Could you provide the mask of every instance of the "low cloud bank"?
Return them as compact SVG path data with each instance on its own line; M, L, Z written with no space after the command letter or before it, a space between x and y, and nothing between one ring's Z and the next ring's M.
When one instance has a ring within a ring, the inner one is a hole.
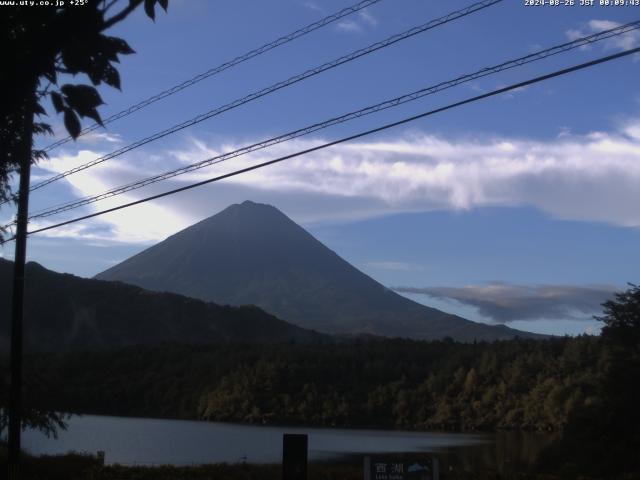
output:
M518 320L592 320L592 316L602 312L601 304L612 297L619 289L610 285L594 286L547 285L528 286L499 283L491 283L484 285L470 285L462 287L397 287L392 289L400 293L421 294L440 299L454 300L466 305L476 307L480 314L499 323L507 323Z

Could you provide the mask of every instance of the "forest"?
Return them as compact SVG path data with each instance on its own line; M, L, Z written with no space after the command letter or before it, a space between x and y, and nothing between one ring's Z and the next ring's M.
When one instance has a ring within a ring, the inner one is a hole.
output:
M197 419L266 424L270 423L326 426L461 430L525 429L530 430L563 430L572 414L596 408L604 401L599 386L605 373L599 338L586 336L573 339L521 340L492 343L460 344L452 341L424 342L374 339L322 344L266 344L261 346L233 343L207 347L172 345L145 348L133 347L112 351L33 356L29 360L29 367L47 382L47 397L35 392L33 396L47 404L34 406L70 412Z

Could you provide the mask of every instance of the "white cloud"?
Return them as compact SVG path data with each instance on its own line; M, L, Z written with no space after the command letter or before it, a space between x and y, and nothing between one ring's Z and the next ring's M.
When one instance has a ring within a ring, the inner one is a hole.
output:
M344 32L355 33L360 33L363 29L359 22L349 19L345 19L347 20L342 20L337 23L336 26L337 29Z
M608 20L603 20L595 19L590 21L580 29L571 29L566 31L567 38L571 41L600 32L618 27L623 24ZM638 47L640 44L640 30L633 30L605 40L602 43L604 50L626 50ZM590 44L580 47L583 51L591 48Z
M310 1L307 1L302 4L302 5L307 8L311 10L317 11L321 13L324 13L324 9L322 8L314 2Z
M424 133L412 133L395 138L340 145L227 179L209 186L107 215L90 224L107 230L63 230L68 236L102 236L124 242L147 242L158 240L218 211L232 203L249 199L272 203L301 222L350 220L391 213L439 210L465 210L489 206L531 206L558 218L601 222L628 227L640 227L640 161L640 120L628 122L613 132L593 132L585 135L571 134L543 141L536 141L519 138L482 138L443 137ZM210 145L202 141L192 141L187 148L167 152L160 163L157 157L141 151L129 158L113 160L71 176L67 180L78 197L93 194L167 169L182 166L239 146L231 142L221 145ZM105 208L276 158L323 143L322 138L296 140L181 176L166 182L92 205L87 211ZM85 150L74 156L59 156L43 162L41 166L55 173L94 158L98 154Z
M558 138L562 138L571 136L571 128L566 126L561 126L559 129Z
M115 132L110 131L101 127L79 137L74 141L68 142L66 146L90 146L94 148L105 148L112 149L115 145L123 142L122 136ZM60 117L52 113L52 119L50 123L54 133L53 136L45 135L40 135L36 137L36 147L43 148L53 143L63 139L67 139L69 135ZM93 124L91 120L85 119L81 126L88 127Z
M501 95L503 99L510 99L508 100L515 98L516 95L520 93L526 92L529 88L528 86L523 86L511 90L507 92L506 92ZM502 89L508 86L504 84L500 84L495 88L498 89Z
M636 123L632 123L626 126L623 130L624 134L628 136L631 139L636 141L640 141L640 122Z
M369 28L375 28L378 24L378 20L366 9L365 9L358 12L357 16L354 18L340 20L336 25L336 28L344 32L353 33L360 33Z
M475 92L482 94L486 93L488 90L479 85L478 83L474 82L470 82L465 84L467 88Z
M146 203L131 209L107 214L97 219L93 219L46 231L40 234L49 237L69 237L95 241L122 243L149 243L165 237L176 231L176 227L183 228L189 225L183 214L175 213L158 203ZM81 171L70 176L66 180L77 197L83 197L106 191L114 187L149 175L154 170L148 167L155 162L155 158L139 153L135 156L129 157L125 160L120 159L108 161L96 167ZM104 153L81 150L76 155L62 154L40 162L37 167L53 174L60 173L99 157ZM64 215L62 220L98 210L103 210L136 200L138 197L126 194L99 202L83 209L75 210ZM58 215L38 221L31 222L29 229L33 230L54 224L61 220Z
M94 145L104 143L113 145L114 144L119 144L123 142L122 138L120 134L101 131L93 131L80 136L77 140L78 144Z
M365 23L372 27L374 27L378 25L378 20L366 9L362 10L358 13L360 19Z

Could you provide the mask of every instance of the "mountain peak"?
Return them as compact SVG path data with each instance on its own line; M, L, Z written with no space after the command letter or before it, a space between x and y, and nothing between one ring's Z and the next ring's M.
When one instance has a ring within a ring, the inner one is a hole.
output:
M294 224L286 215L274 206L267 204L246 200L241 203L232 204L220 212L205 219L200 223L210 224L224 221L225 222L248 222L256 222L259 218L267 216L271 221L278 219L287 221ZM197 224L184 230L185 231L199 224Z
M255 202L254 202L250 200L246 200L239 204L241 206L250 207L254 206L267 207L276 208L271 205Z
M271 205L252 201L250 200L246 200L241 203L231 205L226 209L232 209L255 210L261 210L270 209L275 210L279 212L277 208Z
M247 200L238 204L233 204L221 211L175 234L165 241L181 244L179 248L189 244L193 247L199 245L199 261L212 267L219 265L218 260L213 261L212 256L217 256L211 249L219 249L224 246L227 255L233 252L232 257L240 261L247 258L244 254L249 250L263 252L265 257L272 257L279 252L293 254L301 249L307 253L307 249L302 247L310 242L320 244L302 228L274 206Z

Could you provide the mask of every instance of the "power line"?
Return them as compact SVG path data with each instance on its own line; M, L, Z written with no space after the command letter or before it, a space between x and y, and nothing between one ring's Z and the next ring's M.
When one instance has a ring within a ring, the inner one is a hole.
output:
M121 155L134 149L174 133L252 101L346 63L424 32L482 10L504 0L483 0L467 7L450 13L446 15L383 40L311 69L229 103L200 115L119 149L106 155L54 176L30 187L31 192L68 176L96 165L103 162Z
M481 78L543 59L587 45L629 32L640 28L640 20L631 23L558 45L512 60L443 82L352 112L278 136L180 168L172 170L121 186L99 194L64 203L35 213L29 217L30 220L47 217L147 186L167 179L222 162L296 138L367 115L398 106L467 82Z
M596 59L591 61L556 71L483 94L460 101L432 110L356 134L268 161L195 183L141 199L97 212L48 226L39 228L27 233L34 234L53 229L144 203L222 180L310 153L376 133L468 104L517 89L604 63L640 52L640 47ZM15 237L5 241L7 242L15 239Z
M212 68L181 83L161 92L110 116L103 120L102 125L96 123L81 130L80 136L127 116L160 100L170 96L203 80L283 45L347 16L364 9L383 0L365 0L345 8L320 20L252 50L229 61ZM50 151L72 140L70 135L45 147L44 151Z

